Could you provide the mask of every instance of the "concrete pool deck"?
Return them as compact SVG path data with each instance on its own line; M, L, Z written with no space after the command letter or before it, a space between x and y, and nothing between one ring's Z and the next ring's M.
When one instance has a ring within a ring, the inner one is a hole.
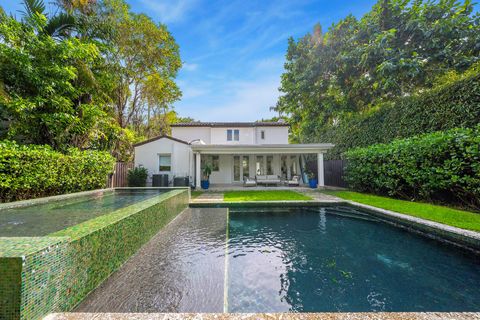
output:
M424 313L390 313L381 312L377 313L229 313L130 313L64 313L52 314L44 318L44 320L163 320L170 319L174 320L178 319L205 320L251 320L255 319L276 320L356 320L452 320L469 320L480 319L480 313L438 313L434 312Z

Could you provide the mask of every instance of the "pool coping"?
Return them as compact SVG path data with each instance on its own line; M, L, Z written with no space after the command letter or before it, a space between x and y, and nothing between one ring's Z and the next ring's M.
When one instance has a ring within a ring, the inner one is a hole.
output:
M69 199L73 199L94 194L110 193L116 190L169 190L184 189L188 189L190 194L190 187L116 187L112 188L96 189L87 191L75 192L65 194L57 195L46 197L35 198L29 199L10 202L0 203L0 211L6 209L10 209L20 207L29 206L48 203L49 202L65 200Z
M251 320L255 319L276 320L349 320L355 319L374 320L467 320L480 319L480 313L476 312L376 312L344 313L335 313L332 312L328 313L56 313L46 316L43 320L155 320L178 319L201 320Z
M455 245L459 245L475 251L480 254L480 233L475 231L460 228L451 226L437 222L420 218L373 206L347 200L343 201L348 205L365 210L370 213L380 218L385 218L398 225L399 224L404 227L406 227L412 231L420 232L425 235L436 240L445 241Z
M384 220L384 222L392 223L400 227L406 228L413 232L420 233L428 237L474 251L480 255L480 233L475 231L463 229L424 219L368 205L348 200L339 199L337 200L316 200L294 201L234 201L230 202L226 201L220 202L190 202L188 207L195 208L209 208L207 207L221 208L232 207L230 208L246 207L250 208L255 207L274 207L280 205L284 207L313 206L335 206L344 205L365 210L375 216Z

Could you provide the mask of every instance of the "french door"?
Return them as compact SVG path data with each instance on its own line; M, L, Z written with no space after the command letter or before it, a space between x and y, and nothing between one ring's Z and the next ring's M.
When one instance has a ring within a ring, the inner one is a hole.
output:
M239 182L243 181L243 177L250 177L250 157L247 155L237 155L233 156L233 181L235 182Z

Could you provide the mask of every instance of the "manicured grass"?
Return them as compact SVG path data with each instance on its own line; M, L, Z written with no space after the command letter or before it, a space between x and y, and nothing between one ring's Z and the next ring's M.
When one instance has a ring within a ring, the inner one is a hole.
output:
M203 191L191 191L191 199L195 199L196 198L202 194L203 194Z
M405 214L416 217L425 219L460 228L476 231L480 231L480 214L437 205L401 200L349 191L322 191L325 193L339 197L343 199L349 200Z
M224 193L224 201L279 201L286 200L284 201L301 200L312 200L312 198L294 191L284 190L271 190L267 191L228 191Z

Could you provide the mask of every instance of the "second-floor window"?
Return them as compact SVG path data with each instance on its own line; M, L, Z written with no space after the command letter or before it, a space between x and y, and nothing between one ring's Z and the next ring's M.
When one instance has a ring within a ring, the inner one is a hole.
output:
M263 129L261 132L261 139L264 140L265 138L265 132Z
M227 141L239 141L239 130L237 129L228 129L227 132Z

